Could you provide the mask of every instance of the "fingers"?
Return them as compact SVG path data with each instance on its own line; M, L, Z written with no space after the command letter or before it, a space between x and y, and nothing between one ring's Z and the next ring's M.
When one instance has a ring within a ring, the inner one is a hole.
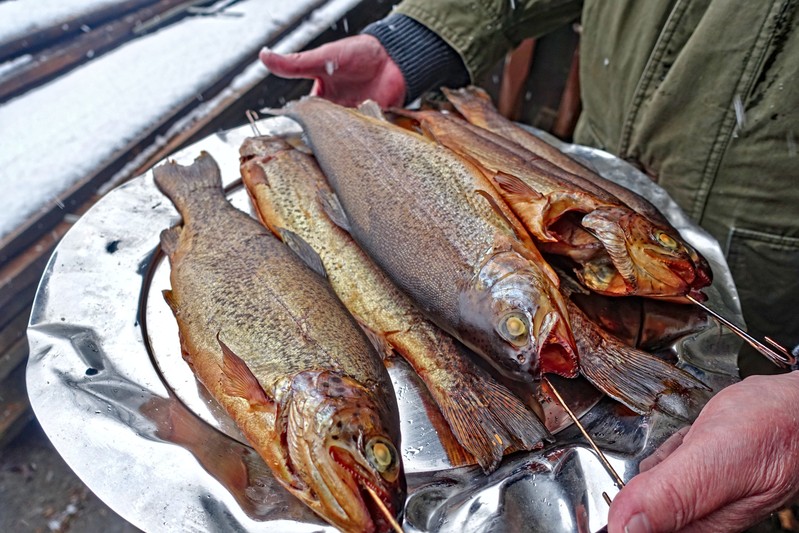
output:
M685 436L690 429L690 425L682 428L672 435L654 452L648 457L641 461L639 468L640 472L644 472L659 464L674 452L682 443Z
M325 45L316 49L303 52L284 55L276 53L266 48L262 49L259 55L260 59L269 70L276 75L286 78L315 78L326 74L326 65L330 64L334 57L328 47Z

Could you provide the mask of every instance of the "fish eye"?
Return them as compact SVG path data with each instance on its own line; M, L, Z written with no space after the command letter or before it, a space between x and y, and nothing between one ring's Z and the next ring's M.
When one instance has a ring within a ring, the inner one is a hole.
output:
M655 237L658 242L665 247L672 250L678 248L678 241L666 233L662 231L655 231Z
M384 477L388 478L396 468L398 464L398 455L396 450L392 443L385 439L380 437L373 437L367 444L365 449L368 462Z
M499 334L506 340L511 343L518 346L526 345L529 334L529 324L526 315L517 312L506 315L500 322L498 330Z

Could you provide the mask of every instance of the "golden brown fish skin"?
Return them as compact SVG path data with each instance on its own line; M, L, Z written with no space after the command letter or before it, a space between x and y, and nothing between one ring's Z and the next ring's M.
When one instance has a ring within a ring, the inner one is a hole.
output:
M582 263L581 280L591 289L602 294L621 296L636 295L652 297L682 296L706 285L701 266L697 268L687 245L677 234L656 226L651 220L637 213L609 195L598 196L574 183L529 164L538 157L521 149L508 148L508 142L497 135L452 117L432 111L407 113L418 119L426 134L478 166L490 177L516 214L547 251L557 251L557 247L547 249L546 244L553 241L563 244L564 235L574 236L578 233L556 231L557 225L574 217L575 222L601 242L606 252L595 255L568 254L573 258L589 256ZM609 258L617 272L605 270L598 276L597 264L607 267Z
M706 259L692 247L679 238L679 233L655 206L645 198L631 190L601 176L500 114L494 106L488 94L478 87L472 86L456 90L442 89L448 99L471 124L488 130L519 145L542 159L531 163L543 170L549 170L562 179L568 180L604 199L604 192L616 198L626 206L648 219L657 228L679 242L686 250L694 265L696 279L690 288L696 298L702 296L696 292L712 282L712 271Z
M525 234L514 233L513 215L499 213L504 203L481 173L446 149L412 132L311 96L290 104L280 111L301 123L320 164L344 208L355 240L431 320L476 351L500 371L517 379L538 378L540 350L555 350L575 354L564 303L555 289L557 278ZM503 293L492 293L485 279L492 265L510 259L526 260L527 270L515 274L529 285L525 302L507 302L513 314L486 318L472 304L490 307L484 300L508 297ZM511 318L518 337L509 336L504 323ZM542 331L551 333L544 343L538 343Z
M660 211L646 199L626 188L604 178L565 154L550 144L508 119L498 112L487 92L475 85L458 89L442 89L447 98L464 118L472 124L492 132L515 143L566 172L584 179L578 185L585 187L585 182L592 183L620 200L636 211L662 226L670 227L670 224Z
M203 384L225 408L280 481L290 491L324 519L346 531L386 531L391 529L362 488L367 484L375 489L392 513L401 513L406 489L400 459L396 451L399 444L399 421L393 388L381 360L326 283L256 221L230 205L222 193L220 171L211 157L204 153L188 168L169 162L154 169L155 183L173 202L183 218L183 225L162 232L162 248L170 258L172 290L164 293L178 321L183 355ZM374 455L376 445L383 461L376 465Z
M333 288L348 309L385 347L398 353L407 360L424 382L458 440L486 471L494 470L508 448L529 450L540 446L547 433L543 425L521 401L484 371L464 358L451 338L427 320L406 295L402 293L359 247L348 233L331 220L321 198L333 194L313 157L292 149L285 141L271 137L258 137L246 139L241 148L241 175L261 220L278 236L283 228L292 231L318 253Z

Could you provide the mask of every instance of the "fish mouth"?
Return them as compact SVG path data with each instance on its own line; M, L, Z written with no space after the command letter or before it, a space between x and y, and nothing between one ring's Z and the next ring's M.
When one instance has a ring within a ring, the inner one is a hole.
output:
M557 313L552 313L547 314L538 329L536 336L539 348L538 361L540 374L553 373L564 377L571 378L575 376L579 370L578 356L574 348L573 338L568 327Z
M356 460L350 452L339 446L330 446L329 453L335 467L341 473L340 477L348 487L350 493L357 502L361 512L359 514L365 519L356 524L358 531L371 532L391 531L392 527L377 504L369 493L369 489L374 493L393 516L397 517L397 498L392 498L392 496L381 483L375 483L370 472Z

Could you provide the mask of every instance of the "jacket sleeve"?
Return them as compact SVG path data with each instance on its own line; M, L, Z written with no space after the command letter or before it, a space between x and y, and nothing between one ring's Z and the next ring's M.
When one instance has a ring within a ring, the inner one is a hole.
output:
M398 14L392 14L386 18L368 25L362 32L374 36L380 41L387 53L394 61L402 73L406 83L405 105L430 90L434 90L443 86L460 87L469 84L469 75L458 53L437 34L412 18Z
M583 4L582 0L405 0L397 6L394 13L408 16L430 29L458 53L472 81L477 80L507 52L518 45L524 38L540 36L579 17Z

